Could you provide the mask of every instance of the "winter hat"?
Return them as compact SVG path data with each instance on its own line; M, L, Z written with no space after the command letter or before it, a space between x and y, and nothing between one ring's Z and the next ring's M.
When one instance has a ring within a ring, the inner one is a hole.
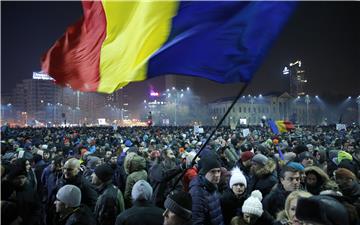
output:
M62 187L61 187L57 193L56 196L57 199L65 204L70 207L77 207L80 205L81 201L81 191L77 186L71 185L66 185Z
M298 155L299 162L302 162L304 159L309 158L313 158L313 157L310 152L306 152L308 151L304 152L303 152Z
M87 159L88 160L87 163L87 167L91 169L95 169L96 165L101 161L99 157L95 156L88 156Z
M353 160L352 155L345 151L339 151L337 157L337 162L338 164L342 162L341 161L344 159L347 159L351 161Z
M268 159L269 158L262 154L256 154L252 159L252 161L262 165L265 165L267 163Z
M199 163L201 167L200 171L198 172L203 175L204 175L209 171L212 169L216 168L220 168L221 166L215 154L208 154L210 155L205 155L205 156L201 158Z
M241 170L237 167L236 167L232 169L231 173L231 177L229 183L230 188L233 188L231 187L235 184L239 184L238 183L244 184L245 188L247 187L247 183L246 179Z
M304 167L302 164L295 162L288 162L290 163L286 164L287 166L292 168L298 171L304 171L305 168Z
M126 147L130 147L134 144L130 141L132 140L126 140L124 144L125 144Z
M303 152L309 151L308 150L308 148L304 145L298 145L294 148L294 152L299 155L300 154Z
M323 224L330 225L349 225L349 218L347 210L345 206L339 202L334 198L329 196L319 195L317 196L313 196L309 198L299 198L296 209L296 217L300 220L307 222Z
M97 177L104 183L112 179L112 178L114 172L110 165L106 164L102 164L102 165L97 166L94 171Z
M347 178L351 179L356 180L356 177L354 173L349 170L345 168L340 168L335 171L335 177L336 179L341 178L339 179L343 178Z
M250 151L246 151L242 153L241 156L241 161L244 162L253 158L254 154L254 153Z
M287 162L292 161L296 158L296 154L293 152L288 152L284 153L284 161Z
M135 201L138 200L143 200L147 201L151 200L153 192L153 189L147 181L143 180L138 180L134 185L132 189L131 195L133 200Z
M179 216L187 220L191 219L192 213L192 199L190 194L186 192L180 191L181 192L173 193L173 192L168 195L167 198L164 203L164 207L172 212L178 216Z
M263 211L263 206L261 202L262 198L262 195L260 191L258 190L253 190L250 197L246 199L242 207L242 212L255 215L259 217L262 215Z

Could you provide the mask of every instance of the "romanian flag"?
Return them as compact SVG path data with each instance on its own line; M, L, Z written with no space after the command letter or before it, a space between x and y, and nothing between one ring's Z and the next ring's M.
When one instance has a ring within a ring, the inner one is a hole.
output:
M172 74L186 75L206 78L220 83L243 82L248 82L251 78L263 59L272 42L278 34L295 7L296 2L274 2L210 1L188 2L178 1L82 1L83 16L80 21L69 27L64 34L44 55L41 60L42 70L54 78L57 83L81 91L93 91L111 93L133 81L140 81L161 75Z
M268 120L268 124L273 133L277 135L284 132L290 131L296 128L294 126L292 123L293 122L280 120L274 122L273 120Z

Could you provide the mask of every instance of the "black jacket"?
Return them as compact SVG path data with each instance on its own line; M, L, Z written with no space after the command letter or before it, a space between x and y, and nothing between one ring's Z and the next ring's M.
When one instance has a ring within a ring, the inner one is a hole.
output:
M274 190L273 190L266 196L265 197L262 202L263 204L264 209L270 213L273 218L276 218L277 213L284 209L285 205L285 203L287 196L292 192L288 192L283 188L282 184L279 183Z
M163 215L164 210L155 206L149 202L141 201L134 201L132 207L128 209L123 212L117 217L115 225L139 225L137 224L146 225L162 225L163 223Z
M80 207L73 209L75 210L65 217L58 220L57 219L56 225L97 225L96 220L91 211L86 205L81 205Z
M230 224L232 218L241 214L241 209L243 204L246 199L246 197L245 192L241 198L237 198L233 192L233 191L229 189L230 190L225 191L223 195L222 195L220 199L222 212L224 221L224 224L226 225Z

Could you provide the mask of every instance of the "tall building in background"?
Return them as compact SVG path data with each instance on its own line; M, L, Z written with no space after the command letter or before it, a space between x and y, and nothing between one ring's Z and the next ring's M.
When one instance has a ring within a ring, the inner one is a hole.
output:
M305 71L300 60L297 61L289 64L289 67L285 67L282 74L290 76L289 77L289 89L290 95L294 96L304 96L305 92L304 87L307 82L305 78Z

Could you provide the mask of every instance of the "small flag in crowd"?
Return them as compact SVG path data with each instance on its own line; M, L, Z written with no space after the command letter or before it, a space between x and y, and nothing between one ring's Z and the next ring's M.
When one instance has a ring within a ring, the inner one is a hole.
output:
M228 1L106 1L82 1L84 15L82 19L68 28L64 35L50 48L42 58L42 70L54 78L58 84L69 86L74 89L82 91L93 91L111 93L133 81L139 81L167 74L174 74L194 76L209 79L220 83L249 82L259 66L271 44L278 34L295 7L296 2Z

